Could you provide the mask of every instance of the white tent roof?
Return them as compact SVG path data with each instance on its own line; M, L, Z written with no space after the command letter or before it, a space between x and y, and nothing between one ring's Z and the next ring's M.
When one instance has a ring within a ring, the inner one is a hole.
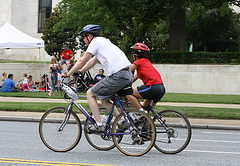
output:
M22 32L10 24L11 23L6 22L0 29L0 49L3 48L35 48L44 47L44 41L32 37Z

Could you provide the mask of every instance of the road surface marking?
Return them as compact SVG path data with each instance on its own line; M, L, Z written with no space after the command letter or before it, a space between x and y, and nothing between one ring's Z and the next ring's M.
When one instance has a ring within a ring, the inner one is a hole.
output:
M64 162L48 161L33 160L17 159L4 158L0 158L0 163L14 163L23 164L27 164L34 165L32 164L39 165L47 165L64 166L77 166L75 165L80 166L110 166L110 165L94 164L78 163Z
M222 154L231 154L240 155L240 152L230 152L216 151L208 151L194 150L183 150L187 152L191 152L204 153L209 153Z

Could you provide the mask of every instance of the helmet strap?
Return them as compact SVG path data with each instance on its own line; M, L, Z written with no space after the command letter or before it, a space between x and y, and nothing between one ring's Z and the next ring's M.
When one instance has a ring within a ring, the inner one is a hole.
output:
M91 39L89 41L88 36L91 34L87 34L86 37L88 42L88 46L93 39L94 37L95 36L91 35Z

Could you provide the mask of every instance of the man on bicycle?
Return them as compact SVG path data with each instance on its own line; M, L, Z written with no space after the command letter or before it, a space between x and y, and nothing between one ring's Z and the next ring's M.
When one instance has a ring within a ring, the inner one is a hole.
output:
M122 50L111 42L109 39L99 36L101 31L100 25L86 25L83 29L79 34L83 39L85 43L88 48L84 54L74 66L67 74L68 77L76 71L80 69L80 73L83 73L91 68L99 61L103 66L108 74L109 75L101 80L90 89L86 93L89 106L97 123L99 130L104 130L102 125L99 111L99 107L97 102L96 97L100 98L101 101L110 112L112 105L108 98L126 86L132 83L133 79L133 76L129 68L131 64ZM113 114L116 117L119 113L115 107Z
M147 58L148 53L149 55L150 50L145 44L141 43L135 43L131 48L133 51L133 56L134 60L133 64L130 68L131 72L137 71L137 73L134 77L133 82L134 82L139 78L143 81L144 85L138 86L133 88L133 95L128 95L126 96L130 102L136 109L143 110L140 104L138 99L145 99L144 104L142 105L147 106L149 105L151 100L153 100L153 106L162 98L165 93L165 89L161 76L158 71L154 68L150 61Z

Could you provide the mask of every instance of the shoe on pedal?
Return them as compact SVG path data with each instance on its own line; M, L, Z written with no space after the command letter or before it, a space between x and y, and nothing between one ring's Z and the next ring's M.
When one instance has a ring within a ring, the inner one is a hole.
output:
M102 125L100 126L98 126L97 130L101 132L104 132L105 131L105 127Z
M127 125L126 121L124 121L119 124L118 125L118 129L116 131L117 133L121 133L126 131L128 129L128 125Z

